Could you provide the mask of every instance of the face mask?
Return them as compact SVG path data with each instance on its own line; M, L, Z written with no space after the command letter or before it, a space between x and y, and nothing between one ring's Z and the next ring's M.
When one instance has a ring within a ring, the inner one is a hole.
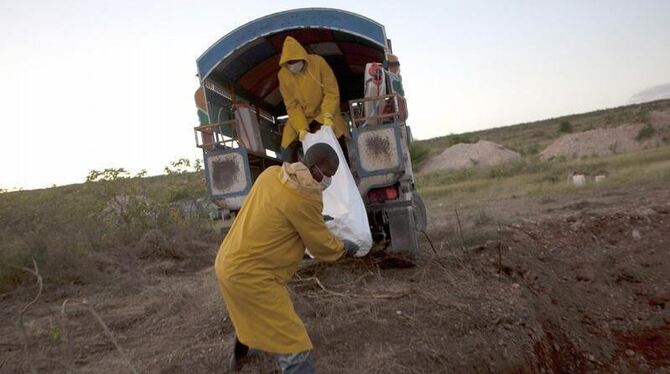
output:
M304 61L300 61L292 64L287 64L288 69L294 74L296 74L303 70L304 65Z
M323 177L320 183L321 190L324 191L330 186L332 181L332 177L323 176Z
M313 165L320 174L321 174L322 178L321 182L319 182L322 191L326 190L331 184L332 180L332 177L326 176L317 165Z

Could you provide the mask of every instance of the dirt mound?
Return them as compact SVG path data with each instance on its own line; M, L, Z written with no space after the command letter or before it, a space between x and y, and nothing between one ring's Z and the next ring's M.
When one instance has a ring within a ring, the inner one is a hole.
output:
M661 137L657 135L641 140L637 139L639 133L646 125L642 123L626 124L619 127L606 129L600 128L579 133L569 134L562 136L540 153L541 160L549 160L558 157L576 158L598 156L604 156L632 152L645 149L655 148L663 144ZM662 121L663 112L658 117L659 122Z
M444 170L453 170L464 169L477 166L485 167L498 165L522 157L518 153L510 150L499 144L484 140L481 140L474 144L468 144L462 143L451 146L438 155L428 160L426 164L422 169L423 174Z

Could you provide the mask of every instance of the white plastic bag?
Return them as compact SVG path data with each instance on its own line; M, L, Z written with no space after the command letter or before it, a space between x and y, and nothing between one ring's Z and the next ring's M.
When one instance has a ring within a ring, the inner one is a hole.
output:
M360 248L356 256L361 257L368 253L372 245L372 238L366 211L364 204L339 144L331 128L323 125L320 130L313 134L307 133L303 141L303 147L306 152L313 145L317 143L325 143L331 146L337 153L339 160L339 167L332 179L331 185L323 192L323 214L334 218L325 223L333 235L342 240L346 239L357 244Z

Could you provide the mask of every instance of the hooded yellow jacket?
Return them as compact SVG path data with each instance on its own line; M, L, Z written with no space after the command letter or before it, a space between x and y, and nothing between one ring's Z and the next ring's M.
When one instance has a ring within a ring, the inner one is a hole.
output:
M334 73L325 60L319 55L308 54L298 41L289 36L285 39L279 64L281 66L278 76L280 92L287 110L288 122L284 129L281 146L286 148L297 139L301 130L306 130L313 120L323 124L325 117L331 117L333 121L333 131L338 138L346 133L346 124L340 112L340 98L338 85ZM292 60L305 60L305 66L301 72L294 74L287 69L286 63Z
M273 353L295 353L311 350L312 345L302 322L293 308L286 285L295 273L307 247L318 260L329 262L338 260L344 253L344 244L330 233L322 218L322 195L318 184L311 176L306 166L301 163L285 164L281 167L275 166L268 168L258 177L218 252L215 262L215 271L220 284L225 303L239 340L250 347Z

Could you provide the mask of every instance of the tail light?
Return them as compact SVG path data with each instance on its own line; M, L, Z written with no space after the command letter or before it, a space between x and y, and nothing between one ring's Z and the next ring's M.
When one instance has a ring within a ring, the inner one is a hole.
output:
M398 190L396 186L391 186L383 188L375 189L368 192L368 200L373 203L383 203L387 201L393 200L397 200L399 196Z

